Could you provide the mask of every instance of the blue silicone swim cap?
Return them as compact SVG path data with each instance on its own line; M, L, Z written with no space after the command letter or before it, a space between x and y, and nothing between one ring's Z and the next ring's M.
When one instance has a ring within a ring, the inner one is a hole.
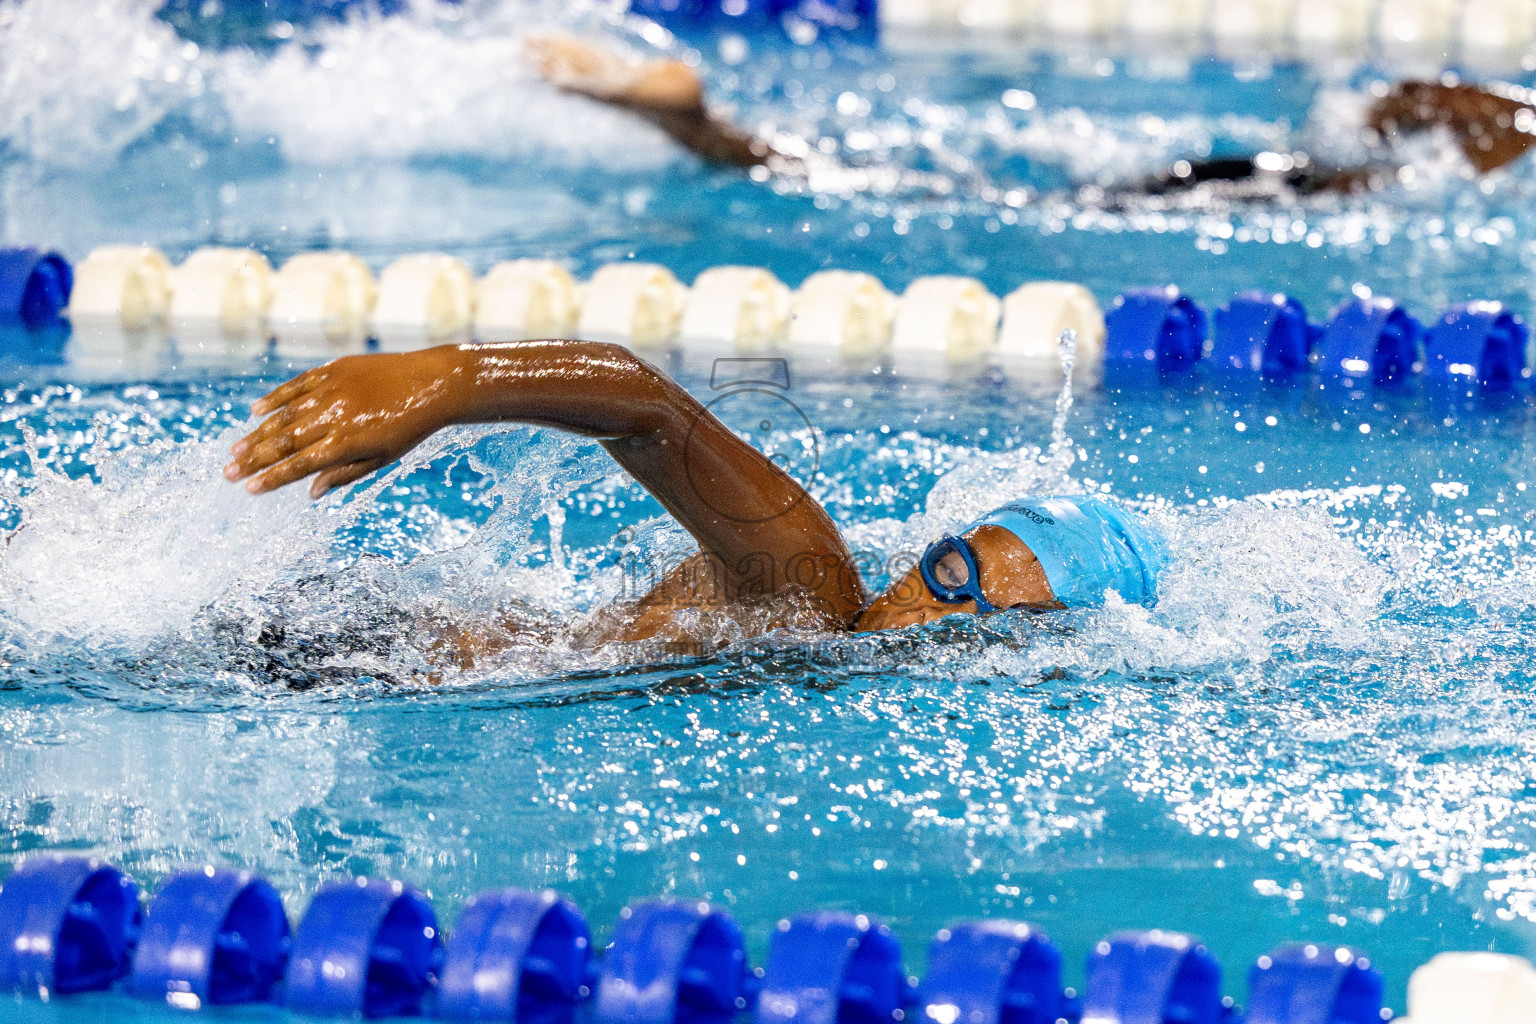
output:
M1066 496L1031 499L1005 504L970 526L993 525L1006 529L1026 544L1039 560L1056 599L1070 607L1101 605L1106 590L1116 591L1125 601L1150 606L1156 602L1158 578L1166 559L1163 542L1140 517L1098 498Z

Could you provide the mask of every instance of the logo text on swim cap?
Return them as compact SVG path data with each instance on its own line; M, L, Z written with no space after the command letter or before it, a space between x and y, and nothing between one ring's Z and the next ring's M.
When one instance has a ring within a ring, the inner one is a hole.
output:
M1027 507L1019 506L1015 510L1022 515L1038 524L1045 525L1054 525L1055 521L1050 517L1042 515Z

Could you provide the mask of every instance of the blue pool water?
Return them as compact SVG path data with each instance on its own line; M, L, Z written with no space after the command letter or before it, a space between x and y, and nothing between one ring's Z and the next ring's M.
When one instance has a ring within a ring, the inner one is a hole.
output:
M686 549L685 539L591 444L532 429L464 429L441 436L382 479L316 505L294 492L253 500L216 477L251 400L296 368L285 361L115 369L24 353L12 342L0 408L0 731L4 861L47 850L98 853L152 884L183 865L212 860L264 871L298 914L320 881L349 874L393 875L422 885L449 923L470 895L495 885L554 886L575 898L603 937L623 904L658 892L712 898L742 922L757 963L774 921L801 908L859 909L890 921L918 972L927 938L956 918L1007 915L1040 924L1067 952L1071 982L1092 942L1118 927L1177 927L1205 938L1240 996L1243 965L1287 938L1351 943L1371 952L1400 1011L1408 973L1442 948L1536 952L1536 726L1531 722L1536 586L1531 404L1406 393L1338 397L1307 383L1219 387L1203 376L1155 389L1078 387L1065 458L1042 462L1060 381L981 370L957 376L796 360L789 395L814 432L775 419L765 443L820 454L812 487L858 548L899 556L1012 493L1096 487L1149 511L1171 536L1175 559L1159 606L996 618L889 635L728 637L702 657L531 641L468 673L432 670L411 622L521 605L573 623L633 589L644 566ZM1249 286L1287 289L1319 314L1362 283L1430 317L1448 302L1499 298L1526 314L1536 241L1529 160L1480 188L1426 150L1414 182L1373 197L1106 209L1078 190L1152 174L1172 158L1293 143L1337 148L1370 80L1402 69L1250 63L1079 50L1024 54L808 48L722 40L700 55L709 81L741 120L806 138L868 173L761 182L695 165L652 132L534 84L514 59L524 26L554 9L492 3L445 18L315 26L257 52L191 47L143 5L127 5L73 52L84 3L1 4L0 63L32 70L0 85L0 238L83 254L96 244L144 240L177 257L204 243L250 244L278 260L308 247L347 246L378 267L400 252L444 249L483 269L499 258L549 254L582 271L632 255L693 273L729 261L766 265L792 284L825 265L872 271L898 289L918 273L974 273L1000 294L1036 276L1082 281L1106 301L1124 286L1173 280L1207 303ZM72 1020L155 1011L70 1000L18 1006L24 1019ZM664 363L698 394L708 392L709 359L694 354Z

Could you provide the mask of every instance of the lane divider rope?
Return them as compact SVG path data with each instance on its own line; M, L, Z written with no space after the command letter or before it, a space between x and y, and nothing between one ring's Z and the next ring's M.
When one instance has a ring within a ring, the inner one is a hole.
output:
M1078 366L1131 384L1183 375L1202 363L1210 373L1287 378L1313 373L1349 387L1398 386L1420 377L1428 384L1507 392L1530 378L1528 326L1500 302L1477 301L1452 306L1426 327L1398 304L1361 286L1321 324L1312 322L1299 302L1285 294L1245 290L1211 314L1174 286L1130 288L1116 298L1105 316L1088 290L1071 282L1029 281L1000 300L973 278L948 275L918 277L897 297L874 275L842 270L820 270L792 291L763 267L727 266L706 269L689 288L661 264L626 262L602 266L583 284L554 261L526 259L500 262L478 281L461 261L443 254L407 254L388 265L377 279L362 259L345 252L303 252L276 270L254 250L215 247L196 250L175 268L151 247L111 246L94 250L74 271L58 254L32 249L0 249L0 321L35 329L68 316L81 352L116 354L156 352L174 335L182 357L217 359L261 352L272 338L280 355L313 360L365 350L371 336L384 351L402 351L450 341L566 337L619 342L643 350L714 347L753 352L822 352L858 361L883 358L911 365L1038 363L1056 358L1056 339L1067 327L1078 333Z
M1163 50L1183 44L1235 56L1283 50L1320 58L1371 55L1463 61L1488 67L1517 68L1536 43L1536 0L1078 0L1068 3L1039 0L671 0L632 0L630 8L678 30L757 32L784 31L801 43L823 32L861 34L877 24L887 44L920 50L945 45L945 32L964 38L966 33L989 42L1034 37L1069 43L1092 37L1157 42Z
M900 943L886 925L866 915L836 911L803 913L777 923L762 967L748 965L741 929L725 911L706 902L655 898L624 908L600 956L580 909L557 893L507 889L483 893L466 907L446 941L430 900L399 881L363 877L322 885L292 930L275 888L253 873L209 866L177 873L164 882L141 915L138 886L121 871L96 859L42 854L22 861L0 889L0 992L39 998L120 989L185 1011L211 1005L275 1002L304 1015L338 1017L429 1016L444 1020L571 1022L578 1009L599 1024L722 1024L748 1017L756 1024L869 1024L913 1020L944 1024L1171 1021L1193 1024L1378 1024L1389 1019L1380 972L1356 949L1319 943L1289 943L1259 958L1249 970L1246 1014L1221 995L1222 968L1210 951L1190 935L1158 930L1119 932L1098 942L1087 956L1085 989L1081 996L1061 983L1062 954L1047 936L1024 922L975 920L942 929L930 943L924 979L906 976ZM1518 957L1489 953L1442 953L1413 973L1408 1006L1414 1024L1536 1024L1536 967Z

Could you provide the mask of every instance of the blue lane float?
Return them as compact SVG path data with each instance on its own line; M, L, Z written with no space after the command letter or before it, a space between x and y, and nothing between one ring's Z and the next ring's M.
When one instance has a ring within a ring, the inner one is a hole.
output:
M0 321L36 329L58 322L68 304L73 285L72 267L60 254L31 248L0 248Z
M1161 371L1184 370L1201 359L1207 331L1207 315L1200 306L1173 286L1131 289L1116 298L1105 318L1106 336L1105 362L1130 366L1152 366Z
M591 955L589 927L578 908L554 893L511 889L481 894L463 911L449 940L434 1015L444 1020L524 1022L563 1024L572 1020L579 1001L589 993L586 984Z
M654 19L674 30L701 29L726 30L760 30L784 27L791 20L819 28L872 37L876 27L877 0L631 0L630 10ZM797 34L799 41L808 41Z
M1063 1014L1060 952L1045 935L1023 923L999 920L970 922L939 932L929 947L928 968L922 987L922 1020L940 1024L1054 1024Z
M1185 1024L1219 1024L1223 1017L1219 964L1197 940L1180 933L1153 930L1120 933L1100 942L1089 956L1082 1017L1120 1024L1160 1024L1175 1021Z
M865 916L834 912L799 915L779 923L771 939L755 1016L755 1024L837 1024L896 1020L906 992L900 945L886 926Z
M95 859L57 857L26 859L0 889L0 990L39 996L106 990L127 972L141 921L137 887L131 879L115 868Z
M1246 1024L1379 1024L1383 1019L1383 980L1367 958L1346 947L1301 943L1285 945L1260 958L1249 972L1250 1002Z
M1477 384L1492 390L1509 390L1525 376L1525 349L1529 340L1529 330L1525 323L1497 302L1474 302L1450 308L1428 331L1425 339L1427 376L1434 382L1446 384Z
M1061 954L1046 936L1022 921L973 921L942 930L930 946L928 975L921 984L903 977L901 945L885 926L865 916L836 912L802 914L778 923L764 968L749 974L740 930L730 916L706 903L662 898L625 909L596 971L587 921L575 906L555 893L509 889L483 893L463 911L445 957L434 910L422 894L398 882L364 878L322 886L294 935L282 989L276 984L288 945L288 923L276 891L258 875L210 866L174 875L158 889L140 933L139 895L134 882L115 868L94 859L47 856L24 860L0 889L0 992L43 997L109 989L130 970L127 991L186 1010L221 1003L283 1002L294 1011L313 1016L417 1016L524 1024L566 1024L576 1019L632 1024L727 1024L753 1012L755 1024L872 1024L916 1019L938 1024L1042 1024L1081 1019L1117 1024L1371 1024L1392 1017L1382 1004L1383 980L1368 958L1353 949L1315 943L1285 945L1260 958L1248 974L1250 1005L1245 1018L1221 994L1221 968L1205 948L1186 934L1156 931L1118 933L1099 943L1089 956L1083 1000L1061 987Z
M608 1024L725 1024L747 1005L744 990L746 960L741 931L730 916L704 902L653 900L624 909L604 956L595 995L594 1018Z
M418 1015L427 994L434 987L444 952L433 908L421 893L396 881L360 878L352 882L338 882L320 888L293 937L292 952L285 978L285 1003L290 1009L311 1015L383 1017Z
M1222 370L1282 377L1307 372L1312 345L1324 332L1310 323L1300 302L1283 294L1251 291L1238 294L1216 313L1214 337L1210 358L1213 365Z
M149 908L132 965L128 989L139 998L163 1000L179 1008L194 1008L206 1004L234 1004L268 1000L288 961L291 929L278 893L268 882L250 873L210 867L173 876L161 886Z
M1369 296L1351 299L1335 310L1315 350L1317 370L1326 375L1383 384L1400 382L1410 378L1419 359L1423 325L1392 300L1384 297Z

